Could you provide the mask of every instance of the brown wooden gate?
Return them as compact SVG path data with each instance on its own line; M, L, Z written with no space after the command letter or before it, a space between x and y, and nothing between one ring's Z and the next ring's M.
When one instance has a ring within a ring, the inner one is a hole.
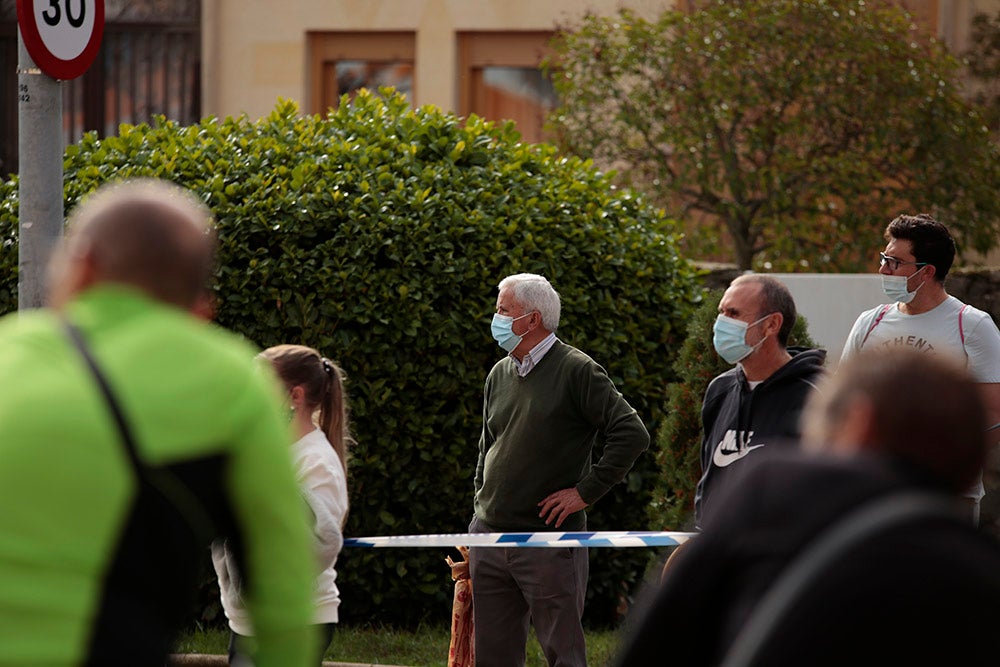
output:
M102 137L116 134L120 124L141 124L160 114L185 125L197 122L201 115L200 75L201 65L201 0L105 0L105 27L101 47L93 64L81 78L62 83L64 144L76 143L86 132L95 131ZM0 5L0 157L0 178L18 171L17 77L17 24L15 0L1 0Z

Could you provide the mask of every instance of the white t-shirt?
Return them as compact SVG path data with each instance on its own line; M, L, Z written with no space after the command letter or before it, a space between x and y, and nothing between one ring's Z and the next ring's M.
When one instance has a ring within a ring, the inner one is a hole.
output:
M971 375L980 383L1000 383L1000 331L988 313L967 305L951 295L931 311L911 316L900 311L897 304L879 306L864 312L857 319L849 335L842 354L841 362L864 349L868 350L904 346L931 354L948 354L966 366ZM876 322L884 309L884 315Z
M931 310L917 315L908 315L899 310L898 304L881 305L862 313L857 319L849 335L841 357L841 362L863 350L887 349L904 346L931 354L946 354L964 364L969 373L980 383L1000 383L1000 331L988 313L967 305L953 296L948 296L946 300ZM969 497L982 498L985 492L981 479L977 486L968 493Z

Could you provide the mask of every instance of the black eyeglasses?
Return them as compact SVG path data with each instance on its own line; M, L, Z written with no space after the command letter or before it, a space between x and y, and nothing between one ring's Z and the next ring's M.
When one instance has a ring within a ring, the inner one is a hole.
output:
M927 262L910 262L889 256L882 252L880 252L880 267L888 266L890 270L894 271L898 270L900 265L907 264L918 266L924 266L928 264Z

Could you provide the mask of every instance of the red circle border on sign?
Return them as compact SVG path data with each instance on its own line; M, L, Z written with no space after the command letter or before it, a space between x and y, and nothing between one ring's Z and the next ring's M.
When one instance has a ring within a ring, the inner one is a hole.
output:
M71 60L64 60L51 53L42 39L35 19L34 0L17 0L17 11L18 23L25 46L33 60L44 73L57 80L69 80L77 78L86 72L96 57L102 41L104 26L104 0L93 0L95 12L94 27L86 46L79 55Z

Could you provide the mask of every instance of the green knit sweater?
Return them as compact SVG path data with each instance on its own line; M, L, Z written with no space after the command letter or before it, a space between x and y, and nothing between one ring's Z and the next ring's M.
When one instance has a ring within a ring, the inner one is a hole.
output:
M558 340L526 377L520 377L510 356L498 362L485 379L483 424L475 482L475 510L479 519L497 531L552 531L540 517L538 503L554 491L575 487L584 501L591 505L623 478L650 440L641 419L616 388L604 369L582 352ZM585 528L585 513L581 510L567 519L559 529L571 531ZM598 463L592 464L593 448L604 446Z

